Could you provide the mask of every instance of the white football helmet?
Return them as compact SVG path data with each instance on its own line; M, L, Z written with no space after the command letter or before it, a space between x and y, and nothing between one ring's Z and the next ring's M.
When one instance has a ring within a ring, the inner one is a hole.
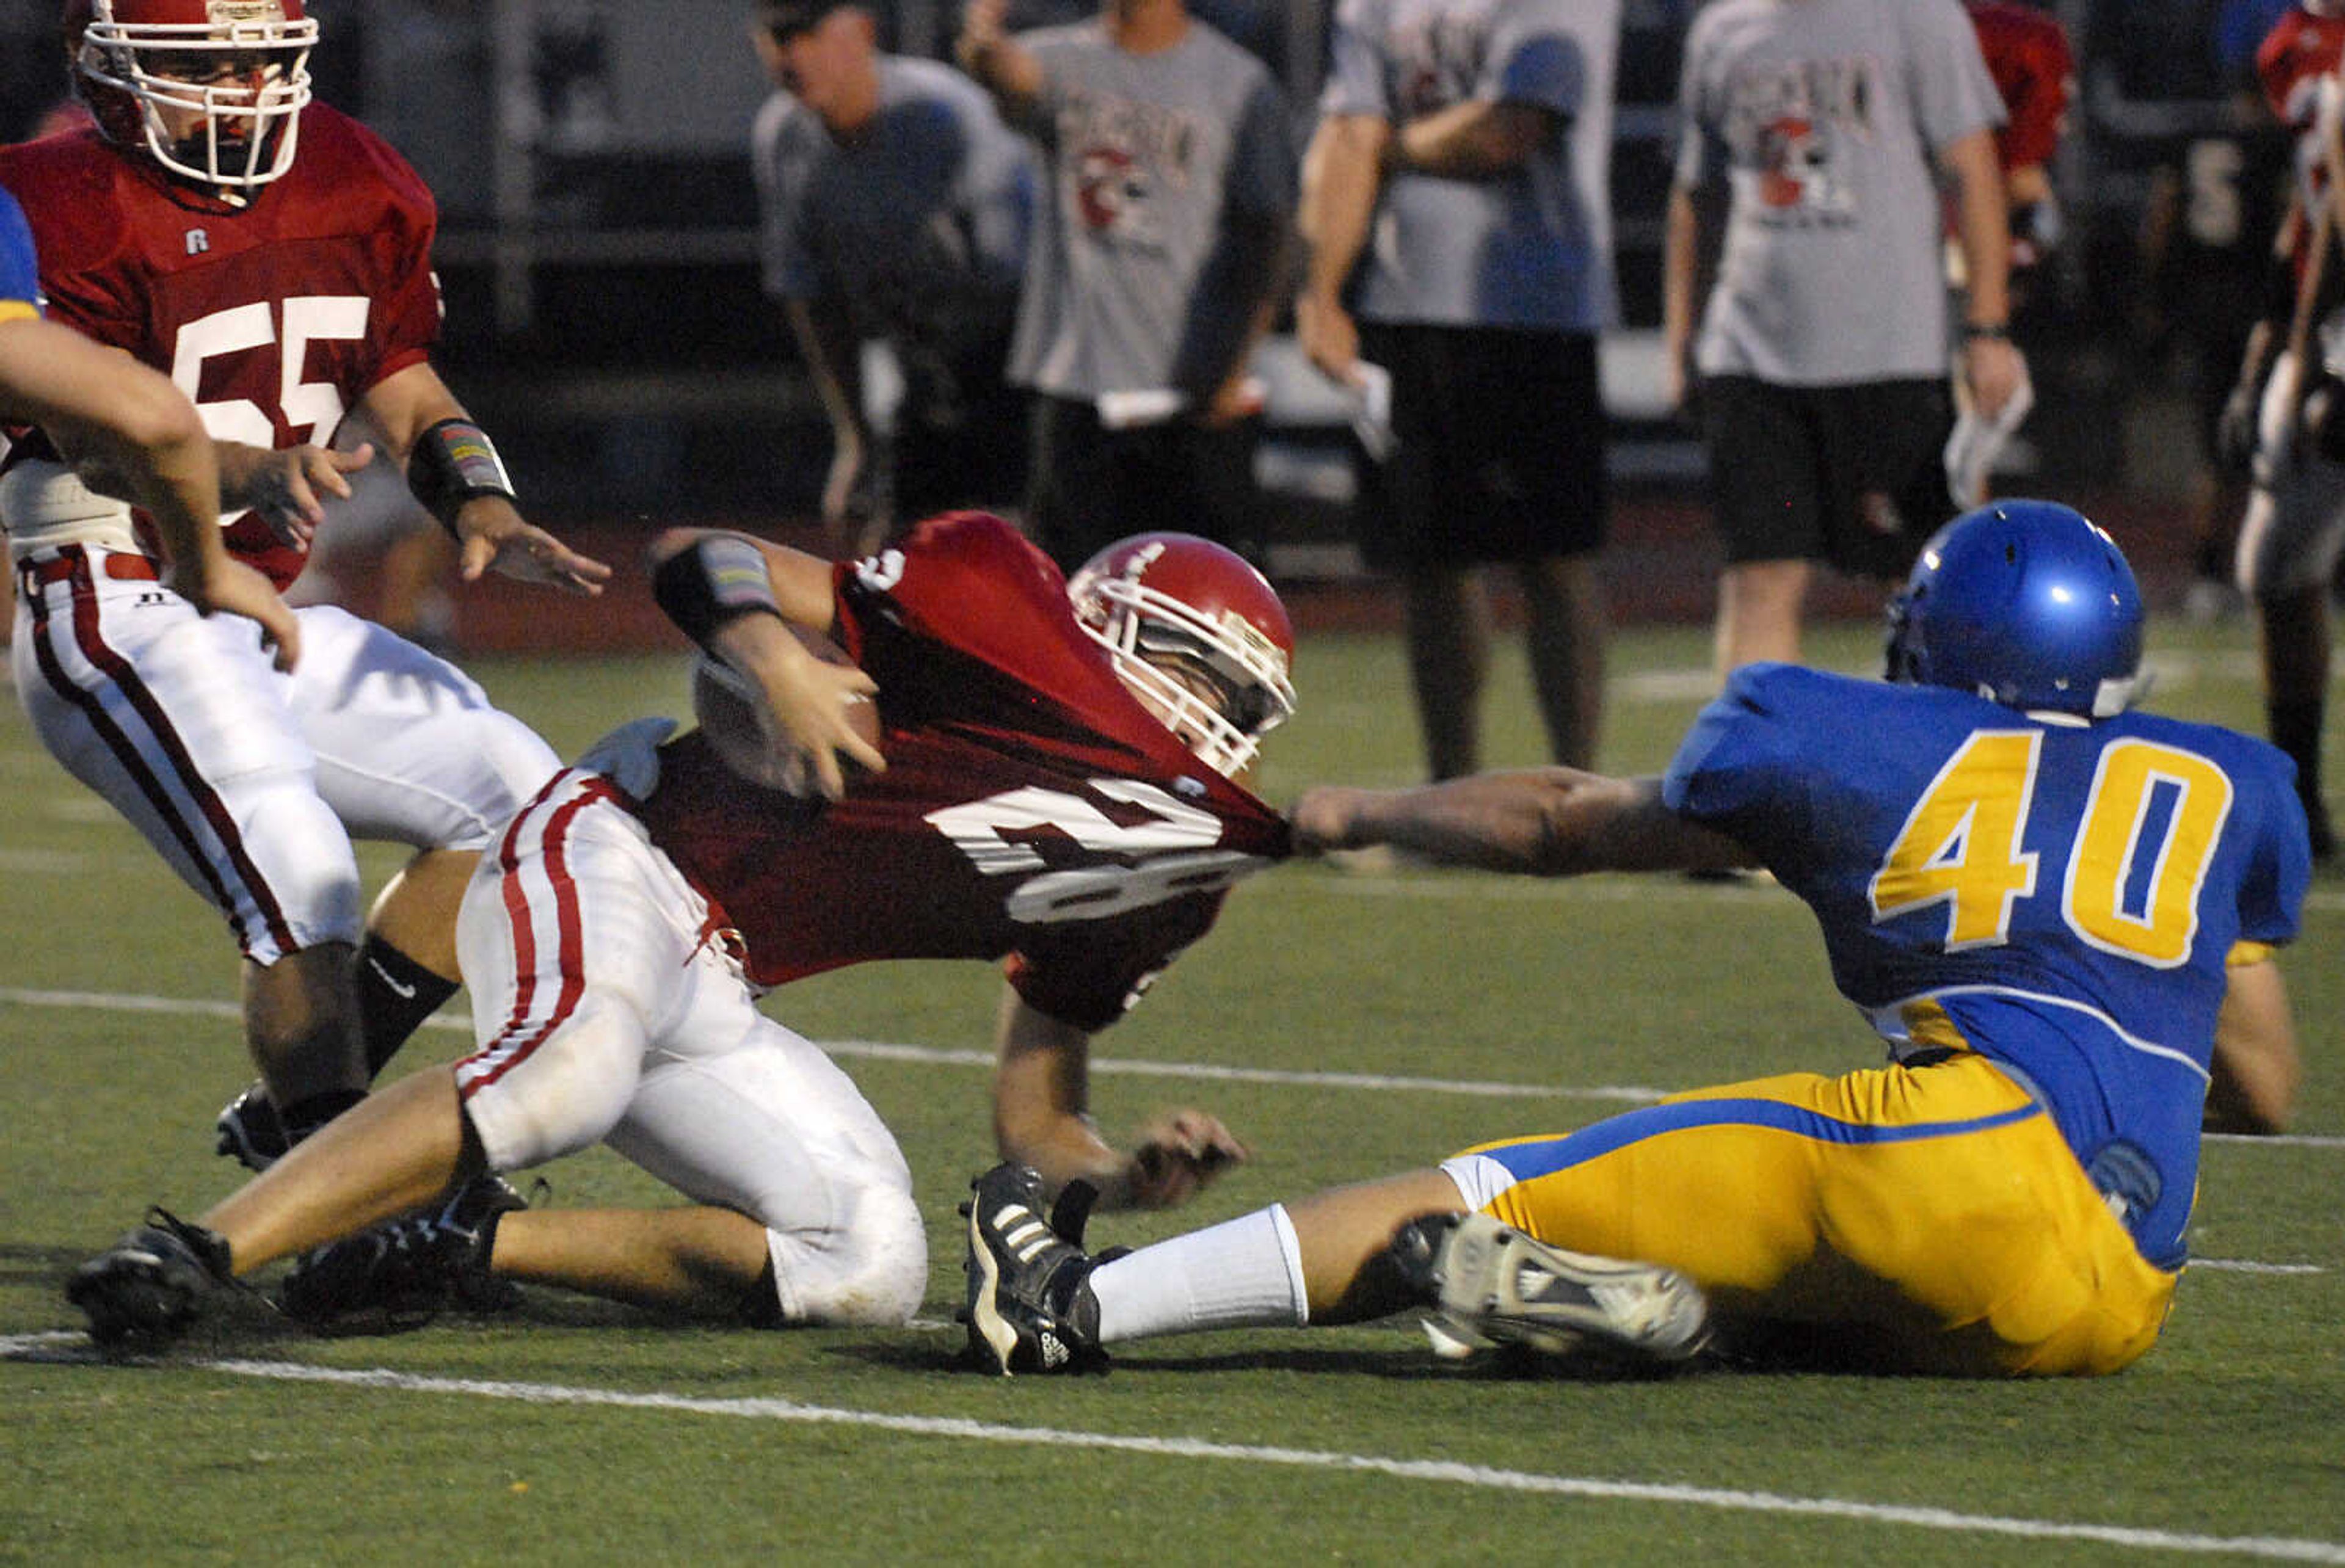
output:
M228 191L254 188L282 177L295 161L299 112L312 97L307 61L319 30L299 0L66 0L65 24L78 89L104 136L119 147L143 150L174 176ZM177 135L163 116L166 109L198 116L186 132Z
M1068 591L1081 625L1108 650L1119 675L1204 763L1227 776L1244 771L1256 753L1260 737L1292 715L1297 703L1290 675L1294 646L1292 624L1277 595L1261 573L1236 553L1204 538L1159 531L1128 538L1101 551L1068 579Z

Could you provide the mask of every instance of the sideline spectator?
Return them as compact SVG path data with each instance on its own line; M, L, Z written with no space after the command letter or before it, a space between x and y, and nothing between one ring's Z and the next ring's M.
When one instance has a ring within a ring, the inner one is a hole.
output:
M1007 35L1004 0L969 0L958 47L961 63L994 94L1006 119L1039 137L1046 157L1046 203L1033 239L1015 335L1010 377L1035 393L1027 525L1061 567L1071 569L1117 536L1162 530L1194 532L1246 551L1259 549L1260 504L1252 466L1261 426L1261 389L1246 373L1247 357L1276 311L1290 239L1297 176L1286 102L1262 62L1190 15L1182 0L1104 0L1094 20Z
M1522 587L1530 667L1553 760L1584 767L1593 763L1600 721L1605 613L1596 561L1606 533L1605 420L1599 376L1598 335L1617 319L1609 201L1612 92L1619 30L1619 5L1545 0L1346 0L1335 13L1332 74L1305 161L1301 229L1311 249L1296 319L1302 346L1324 373L1358 389L1364 361L1390 375L1391 450L1364 454L1359 514L1364 556L1403 583L1409 661L1429 776L1439 781L1479 766L1480 709L1489 658L1490 612L1478 568L1508 564Z
M870 11L841 0L760 0L748 35L777 89L758 112L750 138L758 188L766 291L781 302L832 427L833 452L820 509L832 553L851 554L868 532L959 506L1015 504L1024 490L1028 435L1023 400L1004 379L1037 189L1030 146L1002 125L987 93L945 65L880 53ZM876 339L891 349L903 384L885 455L868 413L859 347Z
M1946 374L1947 312L1941 245L1940 172L1955 185L1955 236L1968 283L1960 362L1970 400L1992 420L2025 382L2025 364L2008 337L2008 219L1993 135L2004 114L1968 16L1954 0L1720 0L1697 15L1687 40L1680 90L1680 145L1664 242L1664 336L1674 400L1683 406L1698 374L1714 507L1725 547L1714 637L1720 673L1758 660L1798 661L1805 596L1818 564L1888 582L1901 575L1924 537L1952 512L1942 458L1954 419ZM1715 281L1698 319L1698 286L1715 258ZM1728 192L1722 224L1715 209L1721 183Z
M2321 756L2332 649L2331 584L2345 545L2345 385L2332 344L2345 326L2345 252L2340 223L2345 212L2345 88L2339 74L2345 54L2345 0L2308 0L2279 20L2258 53L2267 104L2296 140L2296 187L2276 245L2267 317L2251 333L2225 420L2234 449L2253 445L2253 484L2237 548L2238 583L2255 609L2269 733L2293 762L2317 860L2335 858L2335 835L2323 794Z

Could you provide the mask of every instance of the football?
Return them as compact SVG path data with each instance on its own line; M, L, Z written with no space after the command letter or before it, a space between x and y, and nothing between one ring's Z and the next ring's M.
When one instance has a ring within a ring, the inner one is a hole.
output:
M799 754L777 755L766 747L758 722L756 702L746 680L722 661L703 653L696 659L693 672L692 694L695 720L720 758L732 772L760 787L800 797L817 794L812 773ZM876 746L881 732L876 703L858 695L849 700L849 722L857 733ZM852 663L840 648L818 632L791 625L801 643L826 663L845 666Z

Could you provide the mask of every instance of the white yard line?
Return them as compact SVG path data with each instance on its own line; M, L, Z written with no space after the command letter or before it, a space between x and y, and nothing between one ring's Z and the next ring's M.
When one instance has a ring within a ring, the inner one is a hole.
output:
M1650 1104L1670 1091L1647 1086L1537 1084L1390 1075L1247 1067L1216 1064L1105 1057L1091 1061L1092 1073L1386 1092L1443 1094L1497 1098L1558 1098ZM235 1019L241 1016L238 1005L229 1001L0 986L0 1006L157 1014ZM984 1069L992 1067L995 1058L988 1052L864 1040L817 1041L825 1051L837 1057ZM2320 1135L2247 1136L2209 1134L2208 1142L2244 1147L2345 1149L2345 1137ZM427 1027L469 1034L466 1018L443 1012L427 1020Z
M1951 1533L2106 1544L2135 1550L2225 1554L2279 1562L2345 1564L2345 1543L2301 1538L2208 1535L2120 1525L2061 1522L1823 1497L1546 1473L1457 1462L1171 1437L1134 1436L806 1404L779 1398L719 1399L567 1385L434 1377L379 1369L340 1369L252 1359L173 1358L159 1363L239 1377L542 1404L644 1410L805 1425L865 1428L908 1436L1353 1473L1487 1491L1896 1525ZM0 1357L15 1361L104 1364L77 1334L51 1334L0 1338Z

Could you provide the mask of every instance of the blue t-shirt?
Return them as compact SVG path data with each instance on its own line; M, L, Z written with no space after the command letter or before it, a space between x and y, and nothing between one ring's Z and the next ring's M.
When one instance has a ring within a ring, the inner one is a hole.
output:
M1671 810L1735 837L1810 906L1820 925L1836 985L1901 1055L1944 1044L1979 1051L2034 1090L2153 1264L2178 1267L2195 1187L2203 1103L2228 956L2238 942L2279 943L2293 937L2310 871L2307 831L2289 759L2267 744L2224 729L2134 713L2087 723L2016 711L1950 688L1888 685L1782 664L1740 669L1685 738L1663 781Z
M11 194L0 187L0 321L39 313L37 265L32 235L19 205Z

